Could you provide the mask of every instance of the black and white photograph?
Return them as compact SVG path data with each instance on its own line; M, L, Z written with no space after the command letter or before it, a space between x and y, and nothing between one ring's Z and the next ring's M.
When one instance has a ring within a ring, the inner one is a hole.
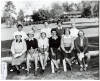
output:
M1 33L1 51L0 64L1 71L0 76L1 80L98 80L100 79L99 74L100 70L99 65L99 33L100 18L99 15L100 1L98 0L0 0L1 16L1 27L0 25Z

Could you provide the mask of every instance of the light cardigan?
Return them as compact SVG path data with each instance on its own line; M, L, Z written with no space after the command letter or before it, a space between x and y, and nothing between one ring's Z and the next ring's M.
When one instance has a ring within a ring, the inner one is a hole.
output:
M13 55L20 54L21 54L25 53L27 49L26 44L26 43L23 39L22 42L19 43L18 41L17 43L15 39L12 43L11 47L11 51Z

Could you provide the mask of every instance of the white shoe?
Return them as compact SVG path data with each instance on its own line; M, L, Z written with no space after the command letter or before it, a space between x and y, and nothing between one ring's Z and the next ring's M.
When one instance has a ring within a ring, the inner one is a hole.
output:
M88 64L85 64L86 69L88 66Z
M83 68L81 66L80 71L83 71Z
M13 70L14 69L9 70L12 72Z

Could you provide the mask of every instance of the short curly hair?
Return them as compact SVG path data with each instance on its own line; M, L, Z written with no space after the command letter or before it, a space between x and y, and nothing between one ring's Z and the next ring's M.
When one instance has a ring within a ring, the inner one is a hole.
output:
M23 29L23 25L22 24L18 24L17 27L17 29L20 25Z

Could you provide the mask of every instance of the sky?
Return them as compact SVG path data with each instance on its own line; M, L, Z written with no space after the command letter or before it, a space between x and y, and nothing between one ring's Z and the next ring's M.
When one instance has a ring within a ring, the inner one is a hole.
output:
M51 8L51 4L55 2L57 2L61 4L62 3L67 1L69 4L73 2L76 3L78 3L82 1L83 0L0 0L1 2L1 14L3 12L4 6L5 5L7 1L12 1L13 3L16 7L16 12L18 13L21 8L23 10L25 14L32 14L32 12L33 10L37 10L41 8L46 8L50 9Z

